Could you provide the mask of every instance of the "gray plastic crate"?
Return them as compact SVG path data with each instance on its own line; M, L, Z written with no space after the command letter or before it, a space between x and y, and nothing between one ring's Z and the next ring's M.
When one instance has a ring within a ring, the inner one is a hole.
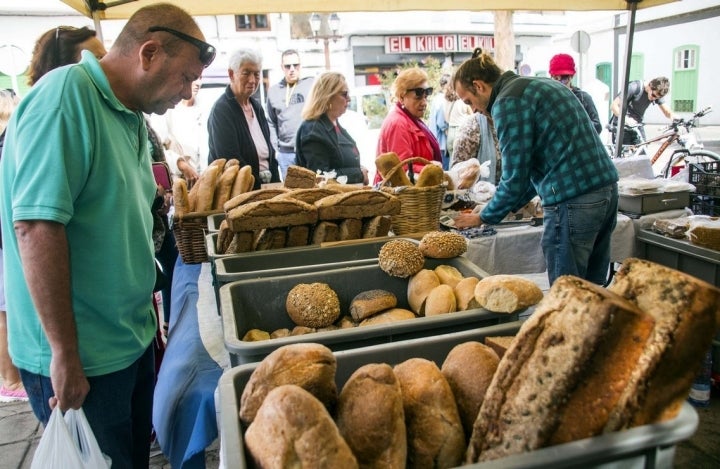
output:
M221 287L219 293L225 345L233 365L259 361L280 346L298 342L320 342L335 351L413 338L430 336L512 321L518 319L518 313L512 314L492 313L484 309L477 309L428 317L423 317L387 324L349 328L247 343L241 339L249 329L259 329L269 332L283 328L292 329L295 325L287 314L285 304L288 293L296 284L319 282L327 283L338 295L342 314L348 314L351 300L359 293L374 289L383 289L394 293L398 301L398 307L409 309L407 298L408 280L390 276L381 270L377 264L345 267L336 269L232 282ZM424 267L432 269L441 264L453 265L465 276L483 278L489 275L464 257L449 259L427 259Z
M354 241L343 244L323 247L316 245L294 248L279 249L227 256L217 258L215 262L216 278L218 286L234 281L252 278L260 278L278 274L285 275L359 265L376 264L380 249L390 238L380 238L379 240L365 241ZM412 239L402 238L417 244L420 242Z
M644 229L637 233L637 239L639 251L638 257L679 270L717 286L720 286L720 251L715 250L695 245L686 240L670 238L650 230Z
M227 215L224 212L222 213L213 214L208 216L208 226L207 231L210 233L214 233L219 231L220 225Z
M578 467L633 468L672 468L676 444L691 437L697 429L698 419L696 411L686 401L675 419L659 424L647 425L627 430L546 448L485 463L466 466L474 469L487 468L555 468ZM432 360L440 367L448 352L456 345L468 341L482 341L489 336L513 335L520 328L520 321L505 324L435 336L336 352L337 364L336 380L339 390L356 369L365 364L382 362L394 365L413 357L420 357ZM219 383L220 425L220 437L222 441L222 457L226 467L243 468L253 465L247 464L242 436L244 432L238 417L241 393L258 363L252 363L229 369L221 377Z

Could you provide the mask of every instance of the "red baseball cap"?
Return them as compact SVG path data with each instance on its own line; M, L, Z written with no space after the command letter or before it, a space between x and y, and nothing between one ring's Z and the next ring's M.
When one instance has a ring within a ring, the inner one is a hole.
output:
M557 54L551 58L549 65L549 73L551 76L574 75L576 74L575 65L574 59L570 55L566 54Z

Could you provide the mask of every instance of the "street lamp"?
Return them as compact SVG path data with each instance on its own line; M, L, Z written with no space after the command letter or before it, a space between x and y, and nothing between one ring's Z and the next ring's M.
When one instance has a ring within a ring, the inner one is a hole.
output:
M330 60L329 41L337 42L338 39L343 38L338 33L340 25L340 19L336 12L329 15L320 15L313 12L309 19L310 27L317 44L322 38L324 46L325 68L326 70L330 70Z

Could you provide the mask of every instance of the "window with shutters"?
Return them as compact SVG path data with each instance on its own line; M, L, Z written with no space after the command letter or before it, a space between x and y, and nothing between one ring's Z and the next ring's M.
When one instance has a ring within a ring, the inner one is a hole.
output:
M236 31L269 31L270 27L269 23L268 16L264 14L248 14L244 15L235 15Z

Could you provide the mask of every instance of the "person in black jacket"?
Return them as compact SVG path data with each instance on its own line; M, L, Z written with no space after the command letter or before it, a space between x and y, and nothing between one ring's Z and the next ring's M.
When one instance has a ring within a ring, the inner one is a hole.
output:
M242 166L251 165L255 183L254 189L260 189L262 183L280 182L277 159L271 143L269 125L261 105L253 96L261 82L262 58L258 52L248 49L239 49L230 56L228 72L231 83L213 106L208 121L209 145L208 163L220 158L237 159Z
M302 111L303 121L297 131L296 140L297 164L314 171L320 170L326 172L335 171L338 177L346 175L348 184L362 183L368 185L368 171L360 163L360 156L356 143L347 131L340 125L338 118L345 112L350 101L347 83L342 74L335 72L325 72L316 79L311 90L309 99Z
M592 123L595 130L599 135L602 131L602 124L599 118L597 110L591 96L586 92L575 86L571 83L576 72L574 59L569 54L557 54L551 58L549 65L549 73L552 79L559 81L569 88L581 103Z

